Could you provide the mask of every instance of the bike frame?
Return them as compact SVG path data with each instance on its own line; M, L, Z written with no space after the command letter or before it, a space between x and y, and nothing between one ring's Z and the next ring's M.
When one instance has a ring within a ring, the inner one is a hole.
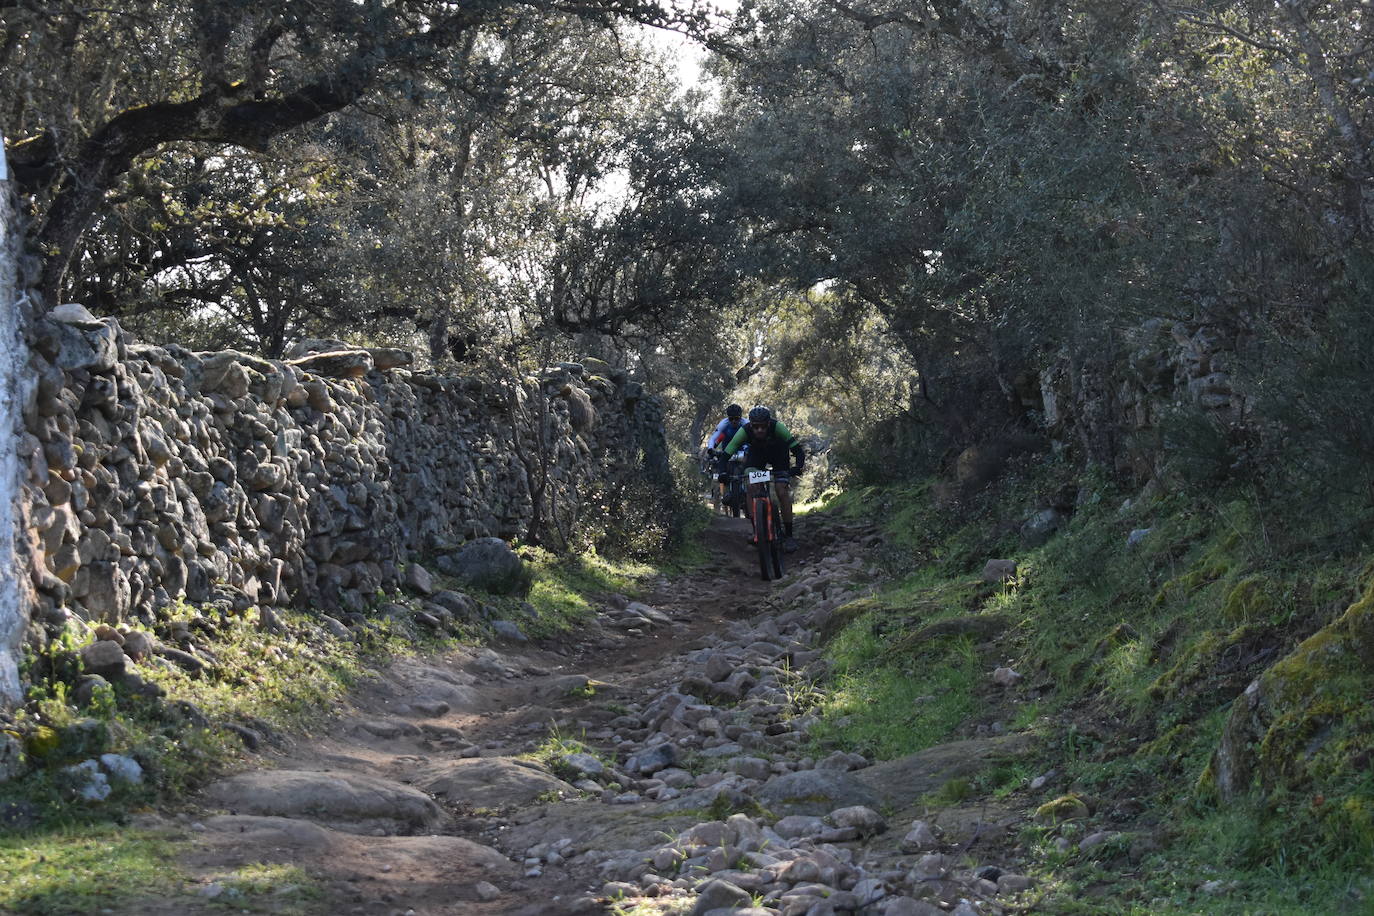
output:
M780 508L775 496L773 471L751 469L748 473L750 518L754 528L756 545L759 553L761 576L765 580L782 578L783 572L780 523L781 524Z
M726 504L736 504L738 510L743 511L748 508L748 492L744 480L744 468L742 460L739 456L734 456L728 463L726 490ZM740 513L736 512L736 517Z

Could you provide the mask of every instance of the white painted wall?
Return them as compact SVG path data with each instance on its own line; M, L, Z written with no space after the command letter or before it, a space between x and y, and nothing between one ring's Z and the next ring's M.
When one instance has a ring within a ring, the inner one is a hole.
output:
M21 471L18 448L22 419L23 390L27 384L22 369L27 363L26 347L23 341L17 287L17 257L20 235L3 149L3 137L0 137L0 708L13 706L21 697L18 669L20 646L27 623L28 589L24 588L25 567L17 548Z

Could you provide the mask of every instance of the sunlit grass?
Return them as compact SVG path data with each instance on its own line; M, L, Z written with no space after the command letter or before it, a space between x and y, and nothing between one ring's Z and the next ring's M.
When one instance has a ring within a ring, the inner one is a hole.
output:
M557 776L570 782L582 778L582 774L563 762L565 756L573 754L584 754L595 758L609 769L614 766L615 761L578 738L565 735L555 726L551 726L548 734L537 747L520 757L538 763Z
M524 548L531 574L531 583L526 596L492 595L474 591L474 595L497 610L503 618L516 620L528 635L538 638L549 638L567 632L595 615L597 597L613 594L635 597L641 593L644 582L658 572L658 568L646 562L629 559L609 559L589 550L581 554L560 555L538 548ZM533 609L533 619L528 618L529 607Z
M196 676L175 666L150 667L143 673L146 678L161 685L169 695L192 702L210 718L252 716L274 725L294 729L320 723L320 712L336 703L370 668L356 644L328 635L322 636L308 614L282 609L273 612L281 626L271 633L259 629L256 609L251 609L244 616L230 619L217 630L211 644L216 662L205 675ZM375 655L400 654L412 651L401 639L391 639L383 625L366 653Z
M881 759L889 759L922 750L948 739L952 731L979 708L972 691L980 672L958 659L941 661L919 672L888 665L856 670L840 675L828 689L826 699L818 705L823 721L811 730L814 739Z
M1115 695L1124 699L1128 699L1143 687L1148 681L1151 671L1151 646L1139 639L1131 639L1111 650L1103 660L1106 688Z
M173 860L169 843L165 837L133 828L102 824L0 837L0 912L32 914L76 914L92 913L140 899L166 899L182 892L187 880Z
M1203 913L1230 916L1309 916L1313 914L1361 914L1371 912L1370 897L1374 882L1363 868L1334 860L1289 870L1282 865L1257 867L1251 858L1256 841L1255 813L1242 806L1175 822L1171 848L1147 857L1129 876L1078 858L1050 852L1051 831L1036 845L1046 863L1057 870L1057 879L1040 903L1046 912L1099 916L1119 914L1187 916ZM1295 849L1304 841L1296 834L1292 838Z
M220 881L227 893L219 900L225 907L243 912L267 912L279 916L305 916L319 911L319 902L323 894L316 882L298 865L250 863L239 867Z

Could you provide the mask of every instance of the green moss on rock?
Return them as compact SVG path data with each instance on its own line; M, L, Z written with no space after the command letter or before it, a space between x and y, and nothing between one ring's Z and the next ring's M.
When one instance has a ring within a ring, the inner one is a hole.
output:
M886 605L877 599L868 597L854 600L838 607L820 627L818 637L822 644L829 642L848 626L870 612L886 609Z
M1165 582L1156 593L1152 602L1154 607L1159 608L1173 604L1184 605L1198 592L1224 577L1229 571L1229 566L1214 560L1205 560L1187 571Z
M1055 824L1071 820L1087 818L1091 813L1087 805L1079 796L1074 794L1066 794L1042 805L1035 811L1035 819L1038 823L1047 824Z
M39 726L24 738L24 750L30 757L41 760L49 758L57 751L61 744L61 736L57 730L47 726Z
M1258 620L1272 616L1278 605L1274 592L1276 585L1264 576L1255 576L1244 579L1233 587L1226 597L1222 607L1222 617L1229 623L1236 625Z
M1228 799L1257 788L1267 792L1305 788L1334 789L1355 775L1356 761L1374 751L1374 713L1368 700L1374 693L1374 586L1341 617L1300 644L1295 651L1262 674L1236 700L1209 769L1219 795Z

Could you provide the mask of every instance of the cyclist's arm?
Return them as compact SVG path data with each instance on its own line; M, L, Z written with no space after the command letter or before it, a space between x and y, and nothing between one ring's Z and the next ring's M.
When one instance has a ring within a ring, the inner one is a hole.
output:
M708 447L717 447L726 438L725 435L729 425L729 421L727 417L719 422L710 436L708 443Z
M748 431L748 426L742 426L726 446L724 450L727 455L733 455L740 449L747 439Z
M805 461L804 449L800 441L780 420L776 425L775 430L776 435L782 440L794 458L798 469L803 468Z

